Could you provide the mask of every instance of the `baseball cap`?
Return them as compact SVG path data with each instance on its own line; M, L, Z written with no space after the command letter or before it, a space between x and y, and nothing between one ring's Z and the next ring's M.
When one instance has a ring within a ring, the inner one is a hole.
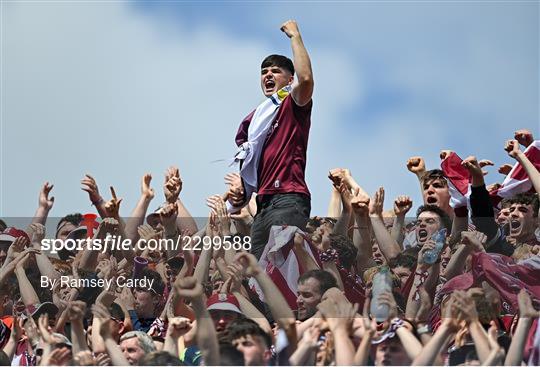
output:
M241 314L240 306L238 300L234 295L225 293L217 293L209 297L207 301L207 308L209 311L214 310L233 311Z
M25 231L18 229L14 227L7 227L5 230L0 233L0 241L7 241L12 242L19 237L24 237L29 241L31 240L30 239L28 235Z
M39 316L43 314L47 314L50 316L56 316L59 310L57 306L54 303L50 302L44 302L40 304L31 305L27 306L27 310L28 314L32 316L35 319L39 318Z

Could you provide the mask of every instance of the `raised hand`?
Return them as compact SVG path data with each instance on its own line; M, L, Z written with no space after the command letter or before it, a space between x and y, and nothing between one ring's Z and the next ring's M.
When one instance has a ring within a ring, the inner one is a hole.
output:
M246 252L242 252L237 254L235 258L235 262L239 263L243 268L246 276L255 276L259 274L262 270L262 269L259 265L255 256Z
M44 366L67 366L71 358L71 350L66 347L61 347L63 348L54 349L48 354L46 354L40 364Z
M479 166L482 168L486 167L487 166L494 166L494 164L491 160L485 159L478 161ZM489 173L485 170L482 170L483 174L486 175Z
M425 162L423 158L419 156L413 156L415 157L410 157L407 162L407 169L419 177L423 174L426 170Z
M485 251L484 246L487 240L487 236L481 232L477 231L463 231L461 234L462 241L461 242L467 246L470 246L475 252L479 251L481 252Z
M482 169L475 156L470 156L468 157L462 161L461 165L468 170L472 177L475 178L480 178L480 176L483 180L483 175Z
M150 187L150 182L151 184L152 177L150 173L147 173L142 177L141 182L141 195L145 197L150 200L154 199L155 194L154 190Z
M179 169L176 167L169 167L165 174L165 180L163 188L166 200L169 203L176 203L183 186L183 183L180 177Z
M295 20L289 20L287 21L281 25L280 30L283 32L290 38L296 37L300 35L299 29L297 24Z
M516 159L521 152L519 146L519 144L517 140L509 140L505 143L504 150L507 151L508 155L513 158Z
M87 306L86 302L82 301L70 301L72 302L68 302L67 307L68 316L69 320L73 322L78 320L82 321L85 315Z
M373 197L370 201L369 208L369 212L370 216L375 216L382 217L383 208L384 202L384 198L385 192L383 187L380 187L375 193Z
M476 302L473 298L463 291L454 291L453 294L456 306L459 310L460 319L464 320L468 323L477 322L479 318L476 306Z
M169 318L167 332L168 336L175 338L178 338L184 335L191 330L192 326L190 319L183 317L172 317L174 318Z
M454 152L451 150L441 150L440 155L439 155L441 160L446 160L444 159L449 158L447 157L453 153Z
M522 318L536 318L540 317L540 311L538 311L533 307L532 300L526 290L521 289L518 295L519 316Z
M351 330L352 324L358 308L358 304L352 304L348 302L337 302L332 299L327 299L319 304L317 308L326 320L329 328L332 332L336 332L338 330L345 330L348 334Z
M525 147L529 146L534 140L532 133L529 130L525 129L521 129L514 132L514 139L518 141L519 143Z
M351 201L351 205L355 215L362 216L367 216L369 213L369 206L370 200L369 196L360 194L354 196Z
M184 278L177 278L174 286L177 293L180 297L190 300L202 300L203 294L203 288L201 284L197 280L197 278L192 276Z
M47 211L51 209L54 203L54 197L49 198L49 194L53 188L54 186L55 185L50 185L49 182L45 182L40 191L38 203L39 207L46 209Z
M408 211L412 208L413 203L410 197L405 195L399 195L394 202L394 212L396 216L405 216Z
M38 322L38 327L39 333L43 341L51 346L55 344L55 339L51 332L49 330L49 323L48 314L43 314L39 317Z
M95 205L103 201L103 199L99 193L98 185L97 184L95 180L91 175L87 174L86 174L84 178L81 180L81 188L82 190L87 192L89 196L91 202Z
M503 164L498 168L498 172L503 175L505 175L505 176L509 174L513 167L512 165L508 164Z
M28 239L24 236L20 236L15 239L13 243L9 246L7 253L7 258L10 259L16 258L19 254L21 254L28 245L29 243Z
M44 238L45 236L45 227L43 224L39 223L31 223L29 227L30 232L31 242L34 245L39 246Z
M227 193L227 199L231 205L236 206L242 206L242 205L246 199L245 197L245 193L240 175L237 173L228 173L224 178L225 184L229 185Z
M225 203L223 199L220 195L213 195L207 199L207 204L215 215L215 220L218 227L218 230L221 235L228 235L230 232L230 218L227 212Z
M108 309L103 304L95 303L91 308L94 318L100 319L101 323L100 328L98 332L104 340L112 338L111 329L109 324L112 322L110 313Z
M108 233L112 235L117 234L119 229L119 223L117 219L110 217L108 218L104 218L102 222L100 223L98 228L96 232L95 231L94 239L100 238L101 239L105 239L105 238L107 234Z
M108 201L105 205L105 208L109 217L119 220L119 216L120 204L123 199L118 199L115 191L113 187L114 186L110 186L111 196L112 194L112 199Z

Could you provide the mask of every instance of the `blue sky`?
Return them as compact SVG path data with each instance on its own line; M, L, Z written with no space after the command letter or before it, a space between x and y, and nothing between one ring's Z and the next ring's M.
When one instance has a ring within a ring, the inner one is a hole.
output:
M162 174L168 165L179 165L184 181L183 199L194 215L206 216L205 197L223 191L222 177L229 170L226 164L212 161L229 158L234 150L234 134L241 119L261 101L258 68L262 59L271 52L291 55L289 41L278 29L286 19L297 19L312 60L316 85L308 156L307 181L313 195L312 214L325 214L331 187L325 175L333 167L349 167L361 185L370 193L382 184L387 190L388 202L399 194L412 195L416 207L421 202L416 178L404 168L408 156L424 155L430 169L438 166L438 151L451 148L463 157L471 154L490 159L499 165L510 161L501 147L517 128L529 128L539 137L539 73L538 2L232 2L2 2L2 108L0 216L29 216L34 212L40 185L47 180L54 183L56 201L52 216L93 210L78 184L85 172L93 173L107 198L110 184L124 200L121 213L128 216L138 197L140 176L151 171L158 196L150 206L157 207L162 199ZM492 168L487 180L501 182L503 178Z

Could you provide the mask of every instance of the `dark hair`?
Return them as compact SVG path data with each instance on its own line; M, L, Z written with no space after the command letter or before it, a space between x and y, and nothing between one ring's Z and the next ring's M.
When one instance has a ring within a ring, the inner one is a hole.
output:
M425 205L423 205L418 208L416 214L417 219L419 215L424 212L431 212L436 214L440 217L441 221L442 228L446 228L448 234L449 234L452 226L452 222L447 213L439 207L435 205L429 204Z
M339 234L329 234L330 243L331 247L337 250L339 258L340 265L347 269L348 269L355 263L358 250L357 249L349 238L343 235Z
M337 287L337 282L335 277L330 273L324 270L316 269L308 271L301 275L298 280L298 283L303 283L310 278L316 279L319 283L319 291L321 295L325 293L329 288Z
M400 266L411 270L415 265L417 261L417 257L416 257L409 253L401 252L395 257L389 260L388 263L389 267L393 269Z
M60 227L64 222L68 222L74 225L75 226L79 226L83 219L83 217L81 213L72 213L74 214L69 214L60 219L60 220L57 225L56 229L57 233Z
M443 171L439 169L432 169L434 170L429 170L427 171L421 176L420 181L423 188L423 186L426 182L427 181L438 180L442 180L446 184L447 184L447 180L445 175Z
M275 66L288 70L293 76L295 72L293 63L288 57L281 55L274 54L268 56L262 61L261 65L261 69L266 68L271 66Z
M242 352L241 352L229 343L219 343L220 357L220 366L245 366L244 356Z
M233 321L228 325L227 329L227 333L230 339L231 343L236 339L250 335L253 336L260 336L264 341L266 348L270 348L272 344L271 338L256 322L250 319L245 318L241 318Z
M123 311L120 305L116 303L112 303L112 304L109 308L110 316L118 320L123 321L125 316Z
M523 193L519 193L510 198L506 200L507 207L514 204L532 205L533 215L535 217L537 218L540 204L538 196L536 193L529 193L525 192Z
M156 351L145 355L139 362L139 365L144 366L183 366L185 365L180 359L165 351Z
M152 289L157 293L157 296L162 296L165 288L165 285L159 273L150 269L146 268L144 268L141 273L141 277L139 278L145 278L154 280ZM151 292L150 288L148 291Z

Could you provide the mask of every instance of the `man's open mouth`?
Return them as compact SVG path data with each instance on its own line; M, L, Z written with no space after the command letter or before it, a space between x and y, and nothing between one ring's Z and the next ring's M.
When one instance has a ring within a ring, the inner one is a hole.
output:
M511 232L516 232L521 226L521 222L517 220L511 220L510 223Z
M427 204L434 205L438 202L438 199L434 196L428 196L426 202L427 200Z
M265 81L265 88L270 89L274 88L275 86L275 82L273 80L269 79L270 80Z
M423 242L424 241L427 239L428 235L428 234L427 230L423 229L420 229L418 232L418 239Z

